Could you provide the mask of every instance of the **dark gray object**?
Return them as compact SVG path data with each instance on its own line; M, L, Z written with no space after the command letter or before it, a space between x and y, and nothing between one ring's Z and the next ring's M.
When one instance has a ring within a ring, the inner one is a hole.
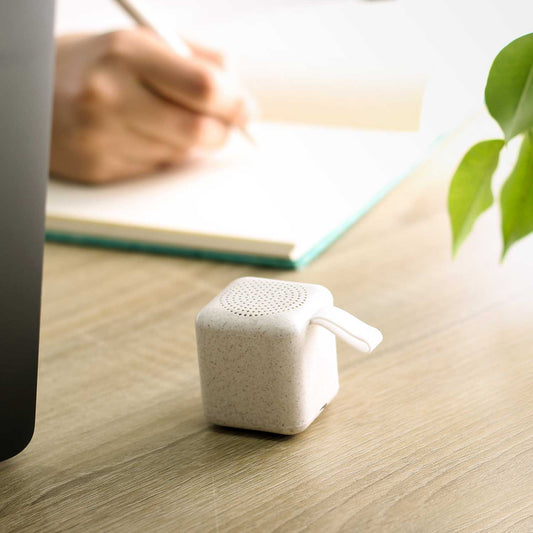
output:
M39 334L45 194L47 181L53 81L53 0L0 0L0 461L10 457L23 449L31 439L34 427Z

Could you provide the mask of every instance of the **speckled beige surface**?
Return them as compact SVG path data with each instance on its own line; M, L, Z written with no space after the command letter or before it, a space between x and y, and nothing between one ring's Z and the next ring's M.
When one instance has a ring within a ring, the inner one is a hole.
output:
M294 434L305 430L337 393L338 383L335 336L324 328L309 324L310 318L319 310L333 304L331 293L322 286L256 278L240 278L233 282L198 313L196 324L198 354L204 409L207 420L219 425L285 434Z

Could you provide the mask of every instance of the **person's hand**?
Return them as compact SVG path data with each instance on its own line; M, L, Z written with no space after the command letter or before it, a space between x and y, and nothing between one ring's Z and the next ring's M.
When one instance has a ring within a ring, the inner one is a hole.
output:
M186 58L179 57L156 35L142 28L98 35L66 36L57 39L52 142L50 167L52 174L69 179L89 183L101 183L124 178L179 164L194 150L218 148L224 144L232 127L245 126L250 118L253 104L250 97L225 71L223 57L217 52L192 44L193 57Z

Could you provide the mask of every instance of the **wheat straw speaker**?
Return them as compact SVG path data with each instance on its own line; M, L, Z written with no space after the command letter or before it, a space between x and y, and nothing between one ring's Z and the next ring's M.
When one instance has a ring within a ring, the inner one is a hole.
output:
M305 430L337 393L339 387L336 351L336 335L362 352L370 353L382 340L381 332L334 306L332 294L324 286L251 277L244 277L234 281L201 310L196 319L196 330L202 393L205 415L210 422L219 425L284 434L294 434Z

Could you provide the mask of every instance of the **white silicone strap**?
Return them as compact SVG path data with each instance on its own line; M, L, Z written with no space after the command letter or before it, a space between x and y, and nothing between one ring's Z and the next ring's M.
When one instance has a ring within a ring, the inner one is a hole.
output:
M333 306L321 310L311 319L311 323L324 327L346 342L364 353L370 353L380 344L383 339L382 333L377 329L365 323L349 313L339 308Z

